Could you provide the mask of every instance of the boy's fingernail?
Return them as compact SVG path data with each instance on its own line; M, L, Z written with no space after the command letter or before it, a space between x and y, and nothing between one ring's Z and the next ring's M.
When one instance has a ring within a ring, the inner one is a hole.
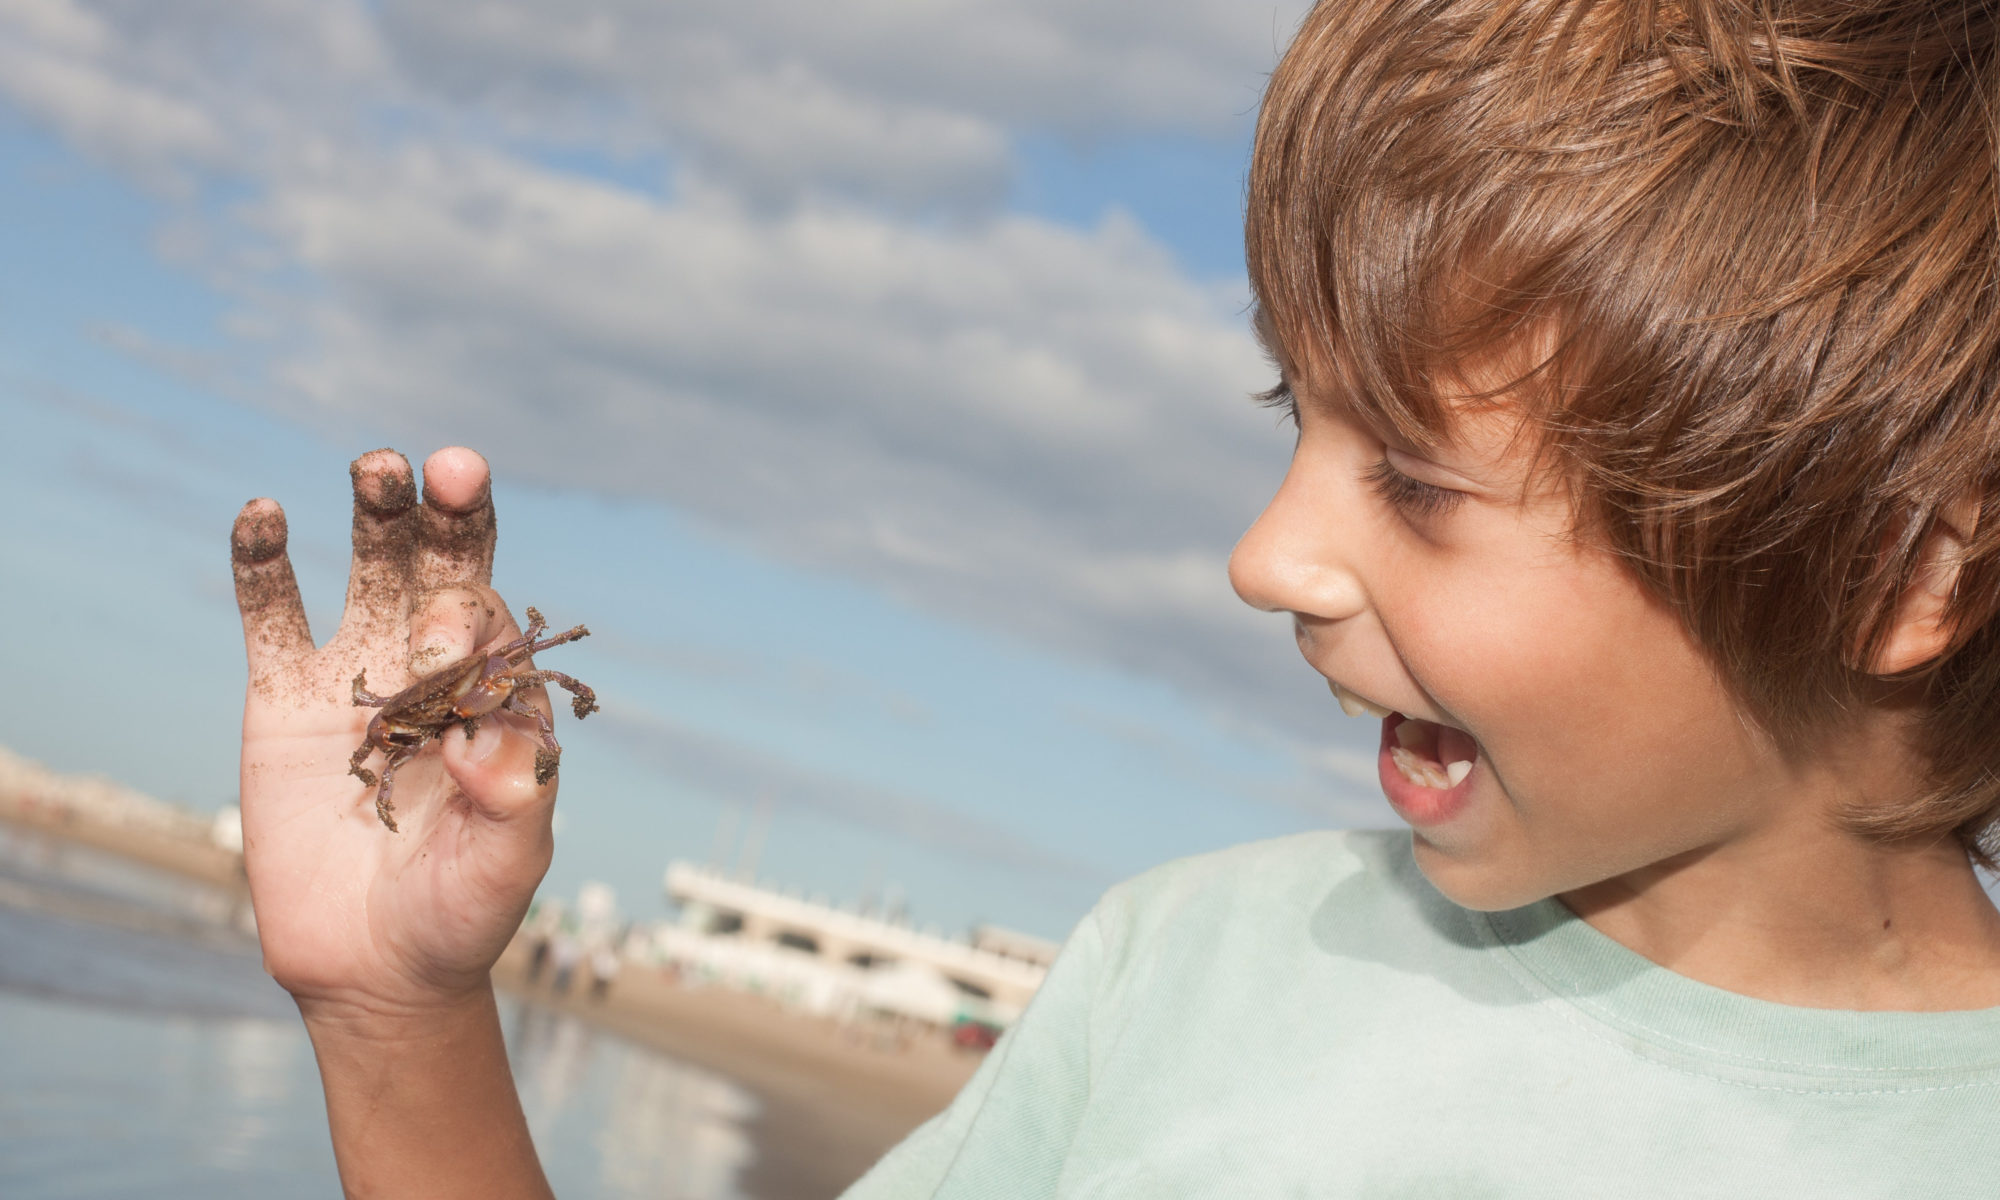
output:
M480 721L470 745L466 749L466 757L468 761L477 764L482 764L490 760L498 750L504 738L504 732L499 721L492 719Z

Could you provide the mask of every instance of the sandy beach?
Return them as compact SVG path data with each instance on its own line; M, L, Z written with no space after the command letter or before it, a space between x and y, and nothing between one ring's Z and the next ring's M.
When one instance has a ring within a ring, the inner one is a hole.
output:
M248 891L240 854L203 840L167 836L145 828L95 819L85 813L0 791L0 819L32 830L68 839L171 873L228 890Z
M741 1184L749 1194L767 1200L803 1200L835 1196L909 1131L943 1107L978 1066L981 1055L952 1047L940 1033L892 1044L823 1020L788 1011L764 997L712 986L685 986L660 970L629 963L605 996L592 996L581 974L566 996L553 993L549 979L528 979L529 951L517 940L495 968L495 986L528 1001L574 1015L618 1036L727 1077L757 1097L756 1141L789 1148L782 1158L761 1159L747 1170ZM239 855L208 842L113 823L0 794L0 819L111 853L240 895L248 893Z
M527 978L528 950L517 940L494 970L496 985L513 994L578 1015L630 1039L731 1078L757 1096L763 1108L755 1123L758 1142L792 1147L785 1164L760 1161L745 1174L744 1185L752 1195L774 1198L835 1196L914 1127L945 1106L982 1060L978 1054L951 1047L941 1035L918 1038L899 1048L879 1046L831 1022L791 1013L765 998L730 989L681 986L657 970L627 966L604 999L592 998L580 977L567 997L551 994L547 976L533 984Z

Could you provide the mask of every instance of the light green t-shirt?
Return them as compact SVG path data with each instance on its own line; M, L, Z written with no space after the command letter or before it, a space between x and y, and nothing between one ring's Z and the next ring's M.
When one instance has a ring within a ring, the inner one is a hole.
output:
M2000 1197L2000 1009L1942 1013L1855 1012L1788 1007L1715 989L1654 965L1593 930L1553 899L1497 915L1462 910L1434 891L1413 864L1407 833L1325 833L1296 836L1171 863L1113 889L1077 929L1032 1005L950 1107L910 1136L846 1194L850 1200L1082 1197L1333 1197L1459 1200L1655 1198Z

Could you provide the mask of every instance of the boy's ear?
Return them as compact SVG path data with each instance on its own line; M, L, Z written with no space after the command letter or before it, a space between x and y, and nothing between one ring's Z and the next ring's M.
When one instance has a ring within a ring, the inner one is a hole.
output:
M1970 491L1936 514L1931 529L1924 539L1918 571L1900 597L1890 630L1869 664L1870 674L1888 676L1918 669L1945 655L1956 642L1960 621L1946 615L1957 586L1965 552L1977 526L1981 496Z

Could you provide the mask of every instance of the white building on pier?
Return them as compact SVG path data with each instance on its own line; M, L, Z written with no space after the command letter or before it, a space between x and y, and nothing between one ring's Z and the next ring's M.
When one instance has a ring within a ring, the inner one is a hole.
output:
M979 926L968 940L950 939L891 921L731 878L723 872L686 862L674 862L665 873L665 891L681 909L680 923L655 930L652 948L657 957L699 977L768 994L809 1011L839 1018L890 1016L947 1028L966 1021L1004 1027L1017 1017L1043 979L1058 947L1044 940L992 926Z

